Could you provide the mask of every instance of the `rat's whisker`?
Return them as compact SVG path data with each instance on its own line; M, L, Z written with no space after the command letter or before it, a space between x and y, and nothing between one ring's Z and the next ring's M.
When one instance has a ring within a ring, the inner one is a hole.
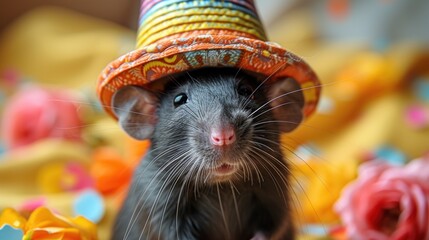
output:
M253 91L246 100L244 106L247 106L251 99L258 90L267 82L270 78L281 70L283 66L284 66L288 63L281 63L273 72L262 81L260 83Z
M167 202L169 202L171 198L171 196L174 190L174 188L178 181L180 177L186 170L186 167L193 161L189 161L190 157L191 159L191 154L188 154L182 158L182 162L183 161L182 165L177 165L183 170L179 173L176 168L176 170L173 172L176 172L176 176L174 178L175 180L172 186L170 186L170 190L166 199L167 199ZM158 232L158 239L162 239L161 238L162 227L166 210L168 205L170 204L165 204L163 209L162 212L161 221L160 226ZM166 182L170 183L172 182L168 179L167 179L163 182L168 183ZM160 192L163 191L165 190L161 190Z
M219 183L217 183L216 186L218 198L219 205L222 217L227 234L228 239L230 239L230 233L229 226L226 219L225 212L223 205L223 204L219 188Z
M143 209L144 204L149 199L146 199L142 202L143 199L148 190L149 190L151 186L154 182L159 180L158 178L160 174L164 174L165 175L169 173L175 169L173 166L173 170L167 170L167 172L163 172L172 164L175 164L175 161L169 161L158 170L155 175L149 183L144 192L140 196L132 215L130 222L128 227L127 225L128 235L136 221L137 221L138 217ZM185 153L180 153L175 154L173 159L177 159L180 155ZM155 157L154 161L158 159L161 159L162 155L161 154L157 156L158 158ZM137 213L136 210L138 206L141 206ZM171 150L176 150L175 148L171 148ZM165 152L162 154L166 154L166 150Z
M298 89L293 91L290 91L288 92L275 97L269 100L263 104L249 115L249 117L251 117L257 112L261 109L262 109L272 102L277 100L283 97L285 97L291 94L303 91L318 88L320 88L324 85L318 85L314 86L308 87Z
M283 103L267 109L264 111L253 117L254 118L256 119L261 116L275 109L288 105L294 104L294 102L285 102L287 103Z

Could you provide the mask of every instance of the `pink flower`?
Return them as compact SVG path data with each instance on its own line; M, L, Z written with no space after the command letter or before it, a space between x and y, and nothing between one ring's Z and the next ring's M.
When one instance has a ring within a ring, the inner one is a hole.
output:
M80 139L81 125L81 120L78 114L78 108L73 97L64 91L53 91L34 87L22 91L15 95L6 106L3 115L2 129L3 137L8 148L14 148L30 144L38 140L46 138L58 138L70 140L75 140Z
M395 166L383 161L372 161L362 164L359 170L359 177L345 188L340 198L336 204L335 209L341 217L342 221L346 228L349 238L353 239L388 240L429 240L429 157L415 160L404 166Z

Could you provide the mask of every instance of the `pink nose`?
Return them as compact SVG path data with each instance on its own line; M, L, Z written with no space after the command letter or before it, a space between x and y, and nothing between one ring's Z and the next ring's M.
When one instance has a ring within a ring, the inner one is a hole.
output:
M229 145L235 142L236 139L235 132L232 128L225 128L221 129L212 129L211 134L211 142L213 145L220 146L224 146Z

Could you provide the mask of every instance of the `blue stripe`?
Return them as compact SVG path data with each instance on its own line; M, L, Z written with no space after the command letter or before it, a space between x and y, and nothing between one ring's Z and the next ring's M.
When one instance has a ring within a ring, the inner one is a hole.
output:
M255 12L249 9L233 3L220 0L205 0L201 1L189 0L171 0L167 1L162 1L157 3L153 6L140 18L139 23L139 27L141 27L145 20L155 12L162 8L166 8L170 5L186 2L186 5L182 8L178 9L178 11L188 9L199 7L218 8L226 8L244 12L252 16L256 19L259 20L259 19Z

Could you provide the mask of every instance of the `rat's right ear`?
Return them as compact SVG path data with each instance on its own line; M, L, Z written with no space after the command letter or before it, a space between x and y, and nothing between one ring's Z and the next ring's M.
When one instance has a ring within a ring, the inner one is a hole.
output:
M159 100L155 94L142 88L135 86L125 86L115 93L112 99L112 104L113 110L119 121L120 126L132 137L139 140L147 139L151 137L154 131L156 122L157 122L156 110L158 106Z

